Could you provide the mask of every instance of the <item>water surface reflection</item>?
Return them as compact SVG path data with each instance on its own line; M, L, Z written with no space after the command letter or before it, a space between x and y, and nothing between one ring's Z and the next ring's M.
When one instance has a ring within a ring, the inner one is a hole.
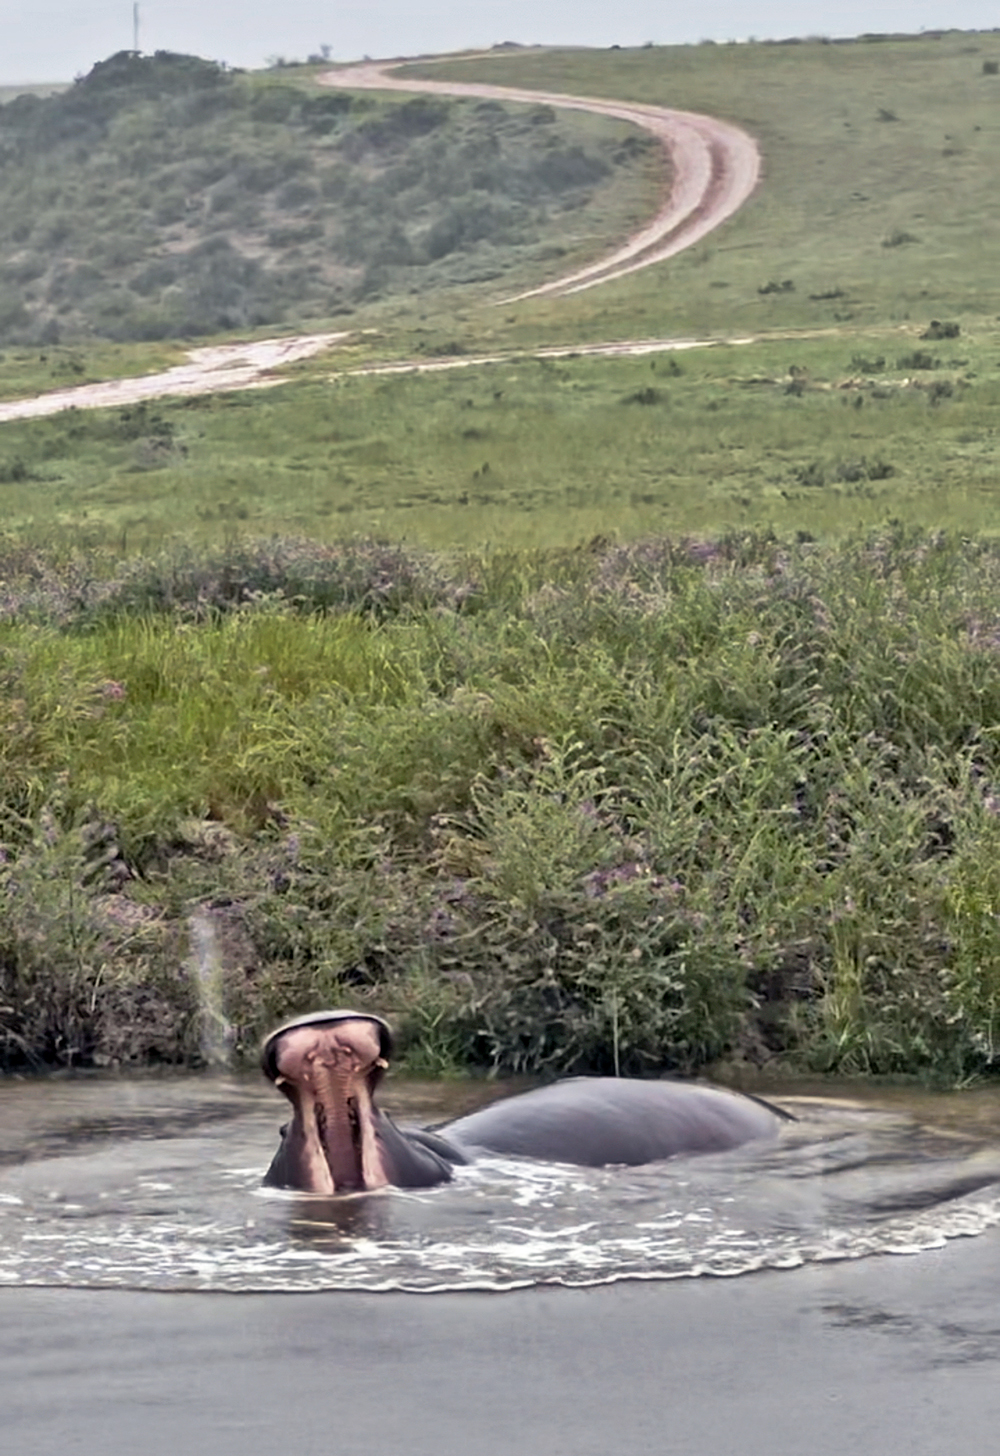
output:
M917 1252L1000 1223L1000 1088L937 1098L917 1093L865 1093L866 1105L782 1094L778 1100L800 1120L786 1125L777 1144L629 1169L583 1169L490 1158L458 1170L453 1185L417 1192L390 1190L337 1200L260 1189L282 1112L271 1090L235 1078L185 1078L0 1083L0 1284L219 1290L408 1289L505 1289L543 1283L585 1285L622 1279L734 1274L888 1252ZM385 1100L400 1121L426 1122L454 1115L485 1095L483 1088L403 1086Z

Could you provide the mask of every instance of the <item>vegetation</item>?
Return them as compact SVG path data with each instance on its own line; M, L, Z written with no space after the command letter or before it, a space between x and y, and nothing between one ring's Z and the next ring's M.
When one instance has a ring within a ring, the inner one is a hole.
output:
M755 196L727 226L667 266L573 298L525 305L519 321L524 330L558 331L562 337L621 337L636 333L725 334L822 327L843 332L931 317L993 319L1000 311L1000 284L984 241L1000 224L1000 198L994 185L994 160L1000 131L1000 88L984 62L1000 60L1000 33L938 33L908 37L862 37L854 41L656 47L614 51L526 51L434 65L433 75L644 101L723 116L747 128L761 143L765 181Z
M234 531L266 534L296 531L324 540L371 534L447 550L487 543L566 546L595 535L700 534L750 526L830 538L896 518L931 529L990 530L997 521L995 422L1000 401L999 332L995 324L969 323L959 337L929 340L929 319L907 328L810 339L796 338L631 359L510 357L501 364L405 377L330 375L365 365L347 349L300 367L284 389L63 415L0 427L0 497L6 529L40 543L59 538L149 551L177 539L224 542ZM67 351L50 349L25 355L25 366L55 369ZM428 319L422 339L429 354L441 354L449 342Z
M725 230L669 264L577 296L492 306L501 290L595 252L656 173L648 152L623 155L624 130L536 111L351 98L312 87L306 69L243 77L175 58L110 63L64 96L0 109L0 138L53 135L34 159L34 196L0 208L0 231L59 209L70 121L90 138L94 169L110 147L145 146L143 166L165 196L175 165L198 206L142 244L187 259L175 282L137 292L146 258L116 264L122 311L100 314L90 294L59 315L50 289L84 234L40 242L44 271L10 286L24 311L0 360L0 394L173 363L172 335L224 317L191 306L213 228L261 271L219 264L218 278L249 280L228 321L354 312L341 352L297 366L282 389L5 424L0 431L0 715L0 1060L5 1067L198 1061L221 1008L205 990L198 954L219 960L224 1013L240 1053L278 1016L332 1002L372 1006L403 1025L411 1067L538 1071L694 1069L721 1059L841 1072L918 1073L959 1081L996 1070L1000 1029L1000 779L995 434L1000 293L983 240L995 226L996 35L854 43L522 54L453 63L460 76L649 100L733 116L762 138L766 185ZM539 346L663 334L750 340L643 358L532 358ZM250 159L300 158L287 175L318 194L298 203L261 184L250 222L212 200ZM470 176L497 135L480 198L503 246L462 225L439 257L428 242L451 208L467 219ZM123 166L97 201L105 242L145 206ZM398 357L467 359L483 351L501 363L385 378L359 371ZM584 157L593 174L547 192L517 190L550 155ZM146 343L39 342L51 316L61 330L130 329ZM309 213L323 235L275 242L280 227ZM202 183L188 169L220 147L227 167ZM180 123L168 159L156 127L171 114ZM27 164L13 158L2 176L28 188Z
M596 192L636 211L643 203L648 148L615 123L570 129L548 107L516 108L414 98L381 102L288 80L284 71L259 77L232 73L197 58L159 53L150 59L126 51L98 65L71 89L45 98L24 93L0 108L0 344L96 337L120 340L160 340L342 314L360 299L503 276L573 250L573 234L582 232L586 249L601 246L600 219L587 205Z
M372 544L333 548L286 540L209 554L127 561L11 552L4 564L3 900L0 915L0 1049L7 1065L197 1059L206 1015L187 944L195 910L215 929L226 1010L242 1049L277 1015L325 1003L371 1004L403 1021L414 1065L642 1071L736 1057L848 1072L929 1071L961 1079L996 1066L1000 1033L1000 744L1000 548L894 529L830 549L757 535L448 560Z

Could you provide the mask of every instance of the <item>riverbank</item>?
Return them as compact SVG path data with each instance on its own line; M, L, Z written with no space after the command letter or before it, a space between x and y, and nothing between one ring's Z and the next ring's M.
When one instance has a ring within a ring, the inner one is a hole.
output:
M720 1061L850 1074L904 1073L958 1081L995 1070L998 1038L1000 776L996 543L890 529L835 546L744 533L710 541L651 540L546 553L503 550L460 559L364 542L330 546L287 539L129 561L11 549L3 563L4 783L0 814L0 1065L13 1069L182 1063L253 1055L260 1034L283 1015L334 1003L373 1008L398 1023L410 1070L435 1074L473 1066L511 1072L695 1070Z

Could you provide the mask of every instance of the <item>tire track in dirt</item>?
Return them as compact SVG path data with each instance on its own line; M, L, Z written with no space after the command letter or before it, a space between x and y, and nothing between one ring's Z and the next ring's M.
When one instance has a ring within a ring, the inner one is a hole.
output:
M326 73L317 78L321 84L344 89L388 90L523 103L589 112L629 122L654 135L663 148L671 167L671 183L654 217L606 258L501 302L513 302L532 297L568 295L609 282L666 259L695 244L735 213L754 191L760 178L761 160L757 144L750 135L730 123L696 113L655 106L488 84L396 76L395 72L406 61L368 62Z

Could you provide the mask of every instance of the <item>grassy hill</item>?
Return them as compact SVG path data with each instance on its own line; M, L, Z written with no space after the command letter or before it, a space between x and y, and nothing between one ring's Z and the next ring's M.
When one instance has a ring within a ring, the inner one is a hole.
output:
M148 150L153 117L179 117L157 198L188 196L176 181L226 153L228 172L190 193L191 211L148 243L151 251L80 302L107 326L169 330L172 309L194 330L269 304L288 321L349 295L350 346L295 370L295 386L267 394L4 426L0 439L7 526L38 539L58 533L146 548L167 538L294 530L329 539L369 531L441 547L490 541L563 545L594 535L765 528L827 536L876 526L888 518L978 532L997 520L995 412L1000 404L1000 299L990 242L1000 222L993 172L1000 127L1000 37L991 33L832 44L709 46L604 52L517 52L430 68L457 76L642 99L721 113L749 127L762 143L765 172L760 191L723 229L677 259L580 295L493 306L515 276L548 276L568 265L558 248L596 248L601 228L613 232L615 199L636 205L651 180L649 153L620 161L628 131L592 129L571 113L394 99L383 104L314 86L308 70L232 78L198 61L116 62L50 105L81 105L89 86L118 119L109 130ZM153 366L177 346L168 339L127 350L89 342L8 349L0 361L0 389L14 393ZM240 167L272 167L277 154L299 157L305 189L345 185L347 199L306 202L292 231L318 227L323 236L268 249L284 184L258 194L232 189ZM758 343L650 360L525 360L533 347L650 335L760 338ZM52 313L45 291L88 276L69 239L54 249L11 254L40 277L6 296L32 315L29 331ZM424 379L344 377L377 360L480 352L507 354L506 363ZM511 197L552 164L612 169L580 208L578 189L532 207ZM474 198L490 217L532 214L533 244L448 231ZM497 190L461 191L487 151ZM121 194L134 200L148 183L123 172ZM117 190L96 209L110 228ZM160 278L149 298L137 297L138 279ZM411 261L384 260L403 237ZM281 121L254 119L269 108L287 108Z
M732 44L611 51L539 51L463 60L417 72L649 102L718 114L745 127L759 140L764 158L764 185L727 226L665 267L634 275L617 286L536 310L527 317L563 328L599 327L603 336L632 331L639 316L649 332L736 332L787 327L856 327L967 313L992 320L1000 310L1000 290L990 242L1000 224L1000 195L995 185L995 161L1000 140L1000 33L865 38L841 43Z
M550 110L408 99L383 101L310 87L311 71L284 70L259 76L235 74L191 56L118 54L60 95L21 95L0 107L0 344L93 337L123 340L155 340L342 315L360 300L528 273L578 247L599 247L610 224L606 210L637 212L646 190L650 147L615 124L571 129Z

